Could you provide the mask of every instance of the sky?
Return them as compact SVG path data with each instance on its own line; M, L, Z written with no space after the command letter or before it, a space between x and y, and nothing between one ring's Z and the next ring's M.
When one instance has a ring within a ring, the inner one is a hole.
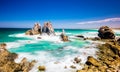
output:
M53 24L54 28L71 28L75 29L84 28L98 28L101 26L106 25L115 28L120 28L120 0L0 0L0 28L28 28L33 27L34 23L37 22L39 22L43 27L44 22L49 21Z

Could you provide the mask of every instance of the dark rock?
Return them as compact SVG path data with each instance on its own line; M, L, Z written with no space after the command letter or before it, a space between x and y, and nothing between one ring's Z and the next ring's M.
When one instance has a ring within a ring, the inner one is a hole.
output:
M51 23L49 22L45 22L43 28L42 29L42 33L47 33L48 35L53 34L54 36L54 30Z
M76 35L76 37L83 38L85 37L82 35Z
M115 35L112 29L107 26L103 26L99 28L98 32L98 36L102 39L114 39L115 37Z

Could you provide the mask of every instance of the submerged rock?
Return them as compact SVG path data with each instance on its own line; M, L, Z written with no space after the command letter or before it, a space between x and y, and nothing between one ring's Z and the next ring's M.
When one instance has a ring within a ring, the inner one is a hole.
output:
M107 26L103 26L99 28L98 32L98 36L102 39L114 39L115 37L115 35L112 29Z
M76 37L83 38L85 37L82 35L76 35Z

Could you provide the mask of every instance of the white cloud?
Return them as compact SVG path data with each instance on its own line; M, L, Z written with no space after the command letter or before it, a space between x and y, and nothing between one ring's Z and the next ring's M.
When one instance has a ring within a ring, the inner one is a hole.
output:
M94 21L92 21L80 22L76 23L81 25L84 24L82 25L87 24L94 24L101 23L112 22L116 22L120 21L120 18L110 18L106 19Z

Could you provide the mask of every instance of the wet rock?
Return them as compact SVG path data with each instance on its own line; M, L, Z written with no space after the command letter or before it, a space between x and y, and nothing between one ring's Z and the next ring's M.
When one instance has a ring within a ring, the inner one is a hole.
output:
M61 37L62 41L67 42L65 41L69 41L68 38L69 37L64 34L61 34Z
M112 29L107 26L103 26L99 28L98 32L98 36L102 39L114 39L115 37L115 35Z
M74 60L76 63L80 63L81 61L81 59L77 57L75 57Z
M76 35L76 37L83 38L85 37L82 35Z
M72 65L71 64L70 68L75 69L76 69L76 66Z
M40 71L45 71L46 70L45 66L39 66L38 69Z
M101 66L101 65L96 59L91 56L88 56L86 64L88 65Z

